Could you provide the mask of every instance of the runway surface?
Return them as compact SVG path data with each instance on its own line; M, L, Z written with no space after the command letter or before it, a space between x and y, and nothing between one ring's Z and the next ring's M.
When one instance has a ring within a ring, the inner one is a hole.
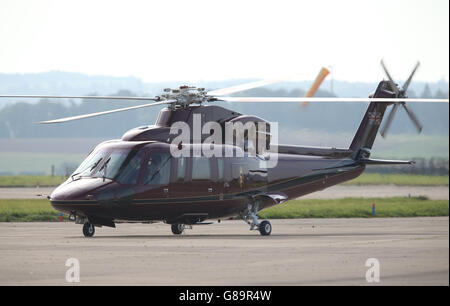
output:
M449 200L449 186L433 186L429 187L421 186L396 186L392 185L360 186L349 186L337 185L324 190L301 197L303 199L326 199L352 197L375 197L416 196L426 196L433 200ZM43 187L41 188L0 188L0 199L33 199L44 198L53 191L54 187ZM41 195L40 197L36 195Z
M273 231L271 236L263 237L256 232L251 232L243 221L227 221L196 227L181 236L173 236L167 224L119 224L117 228L97 228L95 238L83 238L81 231L81 226L66 222L60 223L0 223L0 285L74 285L65 281L66 271L70 268L65 266L67 258L77 258L80 264L80 285L371 285L449 285L449 217L429 218L349 219L316 219L272 220ZM366 261L370 258L376 258L380 264L380 283L370 283L366 282Z

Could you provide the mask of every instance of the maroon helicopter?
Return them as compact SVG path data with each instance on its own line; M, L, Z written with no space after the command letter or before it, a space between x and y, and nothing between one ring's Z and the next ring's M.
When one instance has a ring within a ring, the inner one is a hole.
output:
M250 230L258 230L261 235L271 235L272 227L269 221L259 221L257 213L261 210L284 202L355 178L362 173L367 165L411 164L411 161L378 160L370 158L372 147L387 107L394 105L381 134L385 135L399 106L405 109L419 131L423 128L417 118L406 105L406 91L419 64L418 63L401 89L396 85L382 63L389 80L380 82L374 93L368 98L287 98L223 97L232 93L269 84L274 81L262 81L209 92L202 88L183 86L178 89L165 89L163 95L154 98L140 97L66 97L73 98L149 100L153 103L108 111L41 122L46 123L59 123L122 111L165 104L169 105L160 111L159 116L154 125L135 128L125 133L121 139L103 142L96 147L66 181L54 190L48 198L55 209L70 215L70 219L83 226L83 234L87 237L93 237L96 227L107 226L112 227L121 222L136 222L149 223L162 221L171 225L173 234L179 234L195 225L209 224L207 220L239 217L250 225ZM270 122L255 116L244 115L217 105L203 105L209 102L222 101L247 103L258 102L294 103L305 102L370 102L352 142L348 148L325 148L290 145L279 145L272 142L273 133ZM201 123L212 122L225 132L230 124L244 126L242 142L237 142L237 134L234 130L230 142L217 140L226 138L223 132L213 141L208 141L214 131L195 136L196 117ZM189 137L180 141L177 134L173 133L173 126L180 122L189 128ZM409 102L449 102L444 99L408 99ZM63 98L60 96L9 96L0 97ZM252 132L245 126L254 126ZM175 154L181 151L187 154ZM216 154L204 154L212 151ZM275 159L275 164L268 166Z

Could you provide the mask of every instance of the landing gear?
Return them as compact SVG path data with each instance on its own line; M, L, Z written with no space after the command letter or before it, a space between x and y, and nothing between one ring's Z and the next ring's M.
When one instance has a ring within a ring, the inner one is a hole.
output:
M185 225L183 224L172 224L171 227L172 233L176 235L178 235L182 234L185 228Z
M95 231L95 226L92 224L88 222L85 222L83 226L83 233L85 237L92 237L94 235Z
M259 207L258 203L251 203L253 204L248 204L248 205L247 209L240 214L240 216L246 223L250 225L250 230L259 230L260 234L264 236L267 236L271 234L272 228L272 227L269 221L265 221L259 222L257 214Z
M171 225L171 229L173 234L178 235L179 235L183 233L185 229L192 229L192 225L191 224L187 224L175 223Z
M83 226L82 231L85 237L91 237L94 235L95 231L95 226L91 223L90 223L88 218L86 216L82 216L76 215L72 213L69 218L74 221L75 221L75 224L82 224Z

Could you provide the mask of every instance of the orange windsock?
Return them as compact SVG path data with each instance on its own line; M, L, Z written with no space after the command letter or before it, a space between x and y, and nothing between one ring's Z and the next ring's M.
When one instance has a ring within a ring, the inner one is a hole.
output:
M313 97L324 80L330 72L329 70L323 67L322 67L319 73L309 89L304 96L305 97ZM308 102L304 102L303 101L302 106L306 106L310 103Z

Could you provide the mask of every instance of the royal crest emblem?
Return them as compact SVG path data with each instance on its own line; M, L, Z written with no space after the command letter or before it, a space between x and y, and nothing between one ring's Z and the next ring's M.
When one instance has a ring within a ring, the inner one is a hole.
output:
M369 118L369 124L375 125L379 125L381 124L382 116L380 112L369 112L368 116Z

